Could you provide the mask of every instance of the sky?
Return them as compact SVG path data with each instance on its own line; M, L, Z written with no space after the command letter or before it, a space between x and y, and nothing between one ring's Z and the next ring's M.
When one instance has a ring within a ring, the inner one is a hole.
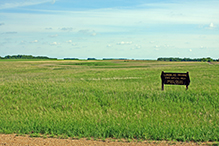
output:
M0 0L0 56L12 55L16 55L20 54L24 55L43 56L58 58L119 58L142 59L156 59L160 57L200 58L204 57L219 58L219 0Z

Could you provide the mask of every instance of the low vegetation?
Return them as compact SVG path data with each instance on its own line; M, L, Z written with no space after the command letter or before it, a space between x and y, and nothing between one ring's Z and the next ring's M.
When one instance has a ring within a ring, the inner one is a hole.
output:
M172 57L168 58L158 58L157 61L192 61L207 62L219 62L219 59L213 59L209 57L205 58L193 58L195 59L189 58L175 58Z
M211 64L203 62L170 62L148 61L133 61L127 62L115 60L95 61L81 61L59 60L53 61L49 60L47 61L4 61L0 63L0 133L5 133L30 134L31 136L48 135L56 136L63 135L66 137L74 137L99 138L104 140L106 138L150 140L167 140L190 141L219 141L219 93L218 89L219 85L219 68L218 64ZM165 90L161 92L161 81L160 76L162 71L173 72L189 72L191 83L187 92L184 86L179 86L165 85Z
M57 60L57 58L50 58L46 56L39 56L25 55L8 55L4 57L1 57L0 55L0 60L3 59L8 59L6 60L11 59L38 59L49 60L47 59L52 60Z

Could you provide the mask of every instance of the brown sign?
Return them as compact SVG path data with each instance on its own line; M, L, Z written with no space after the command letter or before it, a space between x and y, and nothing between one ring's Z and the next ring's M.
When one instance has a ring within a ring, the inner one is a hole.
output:
M164 73L163 70L161 75L162 85L162 90L164 90L164 84L179 85L186 85L186 89L188 89L188 85L190 84L189 72L185 73Z

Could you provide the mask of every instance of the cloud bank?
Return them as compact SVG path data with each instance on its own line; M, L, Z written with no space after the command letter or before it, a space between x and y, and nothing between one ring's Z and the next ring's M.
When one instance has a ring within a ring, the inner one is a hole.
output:
M7 0L2 0L2 2L0 4L0 9L7 9L12 8L23 7L28 6L37 5L45 3L51 2L51 0L27 0L29 1L25 0L9 0L11 1ZM55 0L53 0L52 3L55 3Z

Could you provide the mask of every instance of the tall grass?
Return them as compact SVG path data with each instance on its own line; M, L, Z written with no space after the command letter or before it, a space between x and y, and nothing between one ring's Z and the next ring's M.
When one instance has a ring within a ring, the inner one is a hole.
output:
M94 66L90 61L84 64L79 61L9 61L0 62L0 133L17 133L28 134L32 133L51 134L58 135L63 134L72 137L78 136L83 137L110 138L132 138L152 140L168 140L191 141L219 141L219 83L218 76L219 66L205 63L176 63L144 61L145 62L124 62L116 61L94 62ZM184 86L177 86L165 85L165 90L161 92L161 82L160 77L161 71L185 72L189 71L190 75L191 83L187 92Z

